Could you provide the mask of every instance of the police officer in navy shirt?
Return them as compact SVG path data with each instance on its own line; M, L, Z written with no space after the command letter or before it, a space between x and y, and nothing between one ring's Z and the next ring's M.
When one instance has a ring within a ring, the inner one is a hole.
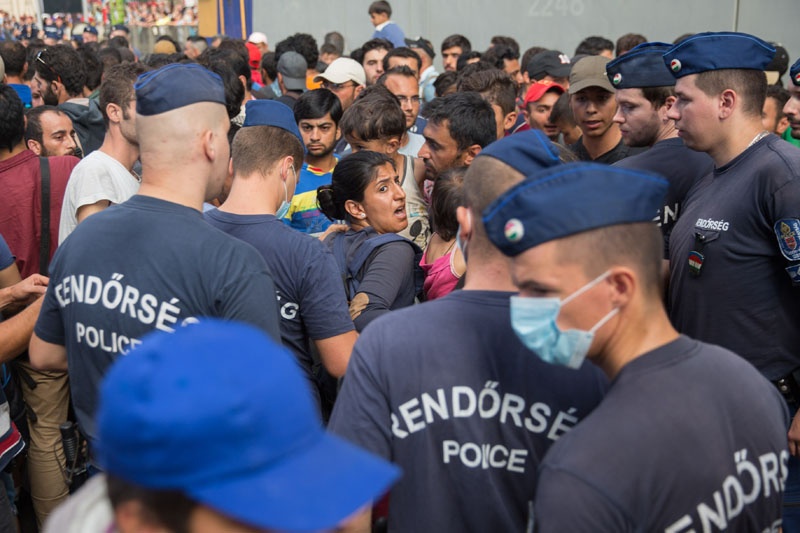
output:
M251 244L261 253L275 279L277 301L280 312L281 338L299 360L313 391L317 393L317 384L313 374L312 350L316 349L326 370L334 377L343 377L357 335L348 308L341 276L333 255L319 239L298 232L282 223L296 188L304 150L302 138L291 110L281 103L268 100L252 100L246 104L246 119L232 144L232 160L234 175L230 193L220 208L206 212L204 216L209 223L228 234Z
M560 165L556 149L541 131L525 131L488 145L475 160L464 178L465 206L458 208L459 241L468 265L464 289L431 302L398 311L377 319L366 328L356 345L330 424L332 431L371 451L400 465L405 473L389 497L388 530L407 532L524 531L534 491L537 466L550 446L569 431L599 403L607 382L590 364L577 371L548 365L535 357L514 335L509 323L509 299L513 291L506 258L489 242L480 220L481 209L531 171Z
M578 367L587 357L607 374L612 383L600 406L551 448L540 467L533 523L540 533L568 531L616 532L635 531L776 531L780 525L782 492L788 457L785 435L788 413L779 392L747 362L730 351L682 336L672 327L662 302L662 237L651 215L661 206L669 184L656 175L590 163L577 163L538 172L507 192L482 213L489 239L512 259L511 274L521 293L510 301L511 326L522 342L542 359L556 366Z
M681 206L687 193L696 181L711 172L714 163L707 154L690 150L678 136L674 121L666 116L668 111L675 101L674 89L675 79L664 63L662 56L672 46L664 43L645 43L606 64L606 74L616 90L617 111L613 119L619 126L623 141L626 145L636 147L651 147L646 152L623 159L614 164L618 167L652 171L666 177L670 184L664 205L658 210L656 221L661 228L665 243L665 259L668 255L669 236L675 222L681 213Z
M754 36L738 33L704 33L690 38L665 53L664 60L676 77L677 101L668 113L688 147L710 154L716 168L688 193L683 214L674 227L670 241L670 318L681 333L737 351L780 389L794 415L800 395L796 375L800 369L800 294L796 291L800 283L800 151L763 129L761 117L767 85L763 70L776 52L772 46ZM789 463L784 521L786 530L800 530L800 461L794 456ZM796 457L800 452L800 420L795 416L789 434L789 449Z
M254 248L204 223L201 212L203 201L219 195L229 167L228 121L222 79L199 65L173 64L140 76L135 86L137 106L137 126L142 166L142 182L137 196L89 217L60 245L50 265L50 281L30 346L31 365L43 370L69 369L72 400L80 429L92 443L96 437L94 420L99 384L109 365L141 344L141 337L154 329L168 332L210 316L247 322L264 330L276 340L280 338L274 283L265 263ZM220 365L225 364L225 354L220 353Z

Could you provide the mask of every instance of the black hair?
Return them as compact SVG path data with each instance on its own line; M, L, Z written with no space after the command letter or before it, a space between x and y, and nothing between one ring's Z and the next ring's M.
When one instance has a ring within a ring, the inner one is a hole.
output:
M279 42L276 46L275 50L276 56L276 61L278 61L283 53L290 51L294 51L303 56L308 66L312 67L317 64L319 57L319 50L315 39L311 35L302 33L297 33Z
M631 33L627 33L617 39L615 54L618 57L629 51L639 45L649 41L646 37L640 34Z
M117 47L117 50L122 58L122 62L135 62L136 58L135 54L127 47Z
M657 109L666 104L667 98L671 96L675 96L674 86L663 86L659 87L645 87L641 89L644 98L650 102L655 109Z
M354 135L364 141L388 139L394 137L402 138L406 130L405 121L405 115L397 98L382 85L374 85L362 91L350 107L344 112L339 126L343 135Z
M392 14L392 10L391 6L388 1L382 0L378 0L371 3L368 9L368 14L378 13L379 14L386 14L390 19Z
M431 195L431 202L429 214L431 227L444 241L449 241L455 237L458 229L458 222L456 216L456 209L463 204L463 187L464 175L469 167L463 166L449 169L440 174L434 183Z
M155 42L157 43L163 41L167 41L174 45L176 51L181 51L182 49L178 42L171 36L166 34L157 37Z
M470 52L472 48L470 41L464 36L459 34L454 34L449 36L444 39L441 45L441 51L443 52L448 49L456 47L461 48L462 54Z
M406 77L411 77L416 79L414 72L406 65L399 65L385 71L376 81L376 83L385 86L385 81L387 76L392 75L400 75Z
M117 48L113 47L107 47L101 48L98 52L98 56L103 64L105 70L114 65L122 63L122 56Z
M128 49L130 47L130 43L126 37L120 35L113 37L108 40L108 45L113 47L120 48L124 48Z
M520 64L523 72L528 72L528 67L530 63L534 56L542 52L548 51L548 49L543 47L538 46L534 46L527 49L523 54L520 60Z
M494 112L490 104L478 94L473 92L464 92L449 95L435 99L426 106L426 117L428 121L438 125L447 120L449 134L456 142L460 151L466 150L470 146L476 144L483 148L497 139L497 127Z
M296 101L293 110L295 120L298 124L301 120L319 119L328 114L337 126L341 120L343 112L341 102L337 96L328 89L321 88L315 90L304 92Z
M319 51L321 56L324 54L334 54L338 55L340 54L336 46L330 43L323 43L320 47Z
M327 33L324 37L324 44L330 44L336 47L339 54L342 54L344 51L344 37L340 32L336 31L332 31Z
M509 46L501 44L498 44L488 49L482 56L481 60L489 63L496 68L502 70L505 68L505 60L511 61L519 59L519 53Z
M590 36L580 42L575 51L574 56L581 55L599 55L606 50L613 52L614 50L614 43L608 39L600 36Z
M252 87L251 71L249 64L249 52L243 40L239 39L227 39L221 43L216 49L208 49L201 54L198 58L198 62L203 63L203 61L209 62L226 61L237 76L242 76L246 78L247 91Z
M150 525L163 526L166 530L176 533L189 533L189 523L191 514L199 504L178 490L158 490L141 487L108 473L106 477L107 493L111 504L114 509L129 501L135 501L141 504L143 521Z
M230 50L218 49L209 49L202 53L198 58L198 63L202 65L209 70L219 75L222 79L225 92L226 108L229 119L236 117L241 111L241 106L245 96L245 91L238 74L235 72L229 59L235 61L238 59L238 54ZM249 67L245 63L245 67L249 71Z
M0 148L10 151L23 141L25 132L24 107L22 102L15 89L6 84L0 84L0 114L3 118L0 122Z
M390 50L383 58L383 67L384 71L389 70L389 59L393 57L402 57L415 59L417 63L417 72L420 73L422 61L418 53L407 47L398 47Z
M551 123L556 124L563 121L571 126L575 126L576 124L569 102L569 94L566 92L560 96L553 106L549 119Z
M365 54L370 51L378 49L383 49L387 51L394 49L394 45L386 39L380 38L374 38L364 43L361 47L362 52Z
M481 60L482 56L480 52L474 50L466 53L462 53L459 57L457 61L456 68L457 72L460 72L469 65L474 63L469 63L469 61L476 59Z
M517 41L513 38L509 36L496 35L491 38L490 43L490 47L493 48L497 46L506 46L511 48L516 54L516 58L518 58L520 51L520 47Z
M277 61L275 52L268 52L263 54L261 60L260 68L265 71L269 80L273 80L277 79Z
M458 77L457 73L453 71L447 71L440 74L439 75L434 82L435 93L437 97L443 96L447 93L455 90Z
M12 76L20 76L25 68L26 58L26 49L19 41L4 41L0 43L0 56L5 66L6 74Z
M476 71L471 74L460 77L457 83L457 90L460 92L472 91L478 93L491 104L499 105L505 116L515 111L516 105L517 86L514 80L506 73L499 69L494 68L483 71Z
M345 208L345 204L349 199L361 203L364 198L364 193L368 185L375 179L378 168L388 164L395 168L392 158L385 154L369 151L359 151L346 156L337 163L333 171L331 184L320 186L317 190L317 199L320 210L329 220L348 220L349 216Z
M772 98L776 100L777 104L777 118L779 119L786 115L783 114L783 108L788 100L790 99L791 95L788 90L778 85L768 85L766 92L766 98Z
M42 50L38 58L34 60L36 71L41 78L48 82L59 81L63 84L68 95L72 97L82 95L87 79L86 69L79 53L69 45L57 45Z
M92 47L86 46L82 46L77 50L83 61L86 71L86 87L91 91L93 91L99 87L103 77L104 68L104 64L97 53L92 51Z

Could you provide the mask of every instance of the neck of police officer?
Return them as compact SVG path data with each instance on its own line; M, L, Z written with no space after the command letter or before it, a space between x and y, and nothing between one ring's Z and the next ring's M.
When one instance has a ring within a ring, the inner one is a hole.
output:
M718 142L712 143L708 153L714 161L717 168L722 167L734 159L746 150L764 130L760 116L746 114L740 110L734 110L726 120L720 123L720 134Z
M285 198L286 193L281 179L279 166L276 166L264 174L258 171L245 175L235 172L230 192L224 203L219 207L220 211L245 215L252 215L275 214Z
M633 294L629 299L617 307L618 313L596 332L596 340L588 358L605 373L609 380L613 380L622 370L627 365L640 357L677 339L679 335L671 323L659 295L639 292Z

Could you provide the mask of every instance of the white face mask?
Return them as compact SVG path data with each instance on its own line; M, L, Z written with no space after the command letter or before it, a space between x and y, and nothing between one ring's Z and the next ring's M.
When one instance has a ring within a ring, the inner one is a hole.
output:
M286 181L283 179L283 184L285 195L285 199L281 204L276 212L276 218L281 219L285 218L288 213L290 207L290 203L288 197L288 189L286 185ZM295 176L295 182L296 180L295 189L297 185L297 176L293 166L290 166Z
M601 319L588 331L574 329L563 331L557 326L556 321L562 306L568 303L604 280L611 272L607 271L563 300L556 298L532 298L515 296L511 298L510 307L512 327L521 341L542 360L548 363L575 368L579 368L586 357L596 332L619 311L616 307Z

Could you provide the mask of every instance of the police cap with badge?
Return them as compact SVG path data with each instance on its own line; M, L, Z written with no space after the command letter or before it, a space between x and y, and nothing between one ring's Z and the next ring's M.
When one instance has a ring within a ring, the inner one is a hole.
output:
M792 83L796 86L800 86L800 58L790 67L790 76Z
M774 57L776 51L773 46L759 38L749 34L736 32L708 32L697 34L675 45L666 52L663 57L665 63L676 78L713 70L728 69L748 69L764 71Z
M606 73L615 89L641 88L652 87L667 87L675 85L675 78L664 63L663 54L671 48L671 44L656 42L651 42L638 45L627 53L609 62L606 66Z

